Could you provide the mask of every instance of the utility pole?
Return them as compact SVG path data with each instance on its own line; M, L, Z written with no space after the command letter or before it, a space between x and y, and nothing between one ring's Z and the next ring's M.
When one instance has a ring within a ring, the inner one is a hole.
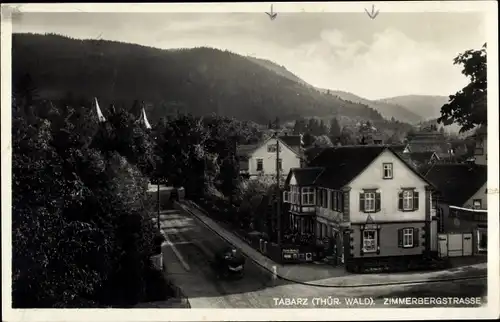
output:
M276 139L276 181L277 179L276 188L276 194L277 208L276 206L277 212L277 243L279 247L281 244L281 200L280 179L280 154L280 148L278 136L278 132L277 130L275 135Z
M160 182L158 178L157 185L157 223L158 229L161 233L160 215Z

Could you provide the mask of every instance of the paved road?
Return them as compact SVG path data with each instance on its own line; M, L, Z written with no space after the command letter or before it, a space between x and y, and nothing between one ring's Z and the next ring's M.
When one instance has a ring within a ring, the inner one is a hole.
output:
M346 289L314 287L300 284L295 284L273 279L271 274L247 258L246 275L242 280L225 281L217 279L209 264L216 251L227 246L226 242L193 217L174 210L163 213L161 217L161 223L163 230L168 236L172 245L163 245L164 261L168 275L187 295L193 308L327 308L334 307L338 308L411 307L423 307L413 305L395 304L387 305L385 297L446 297L450 296L461 297L480 297L486 294L486 279L481 280L433 283L413 285L399 285ZM330 304L326 302L318 303L314 298L328 299L329 297L338 299L336 303ZM481 301L486 302L484 296Z
M209 265L216 252L228 246L226 242L193 217L181 213L175 210L164 211L161 217L161 224L163 231L167 236L171 245L163 245L164 261L167 271L176 284L184 291L189 298L192 306L232 308L237 307L261 307L261 301L257 300L258 291L276 285L270 273L248 259L246 261L244 278L239 280L219 280Z

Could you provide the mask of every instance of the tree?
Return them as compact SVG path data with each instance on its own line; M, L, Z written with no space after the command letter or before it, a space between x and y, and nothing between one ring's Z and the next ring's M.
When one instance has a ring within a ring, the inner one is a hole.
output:
M333 144L329 137L325 135L321 135L321 136L316 137L314 141L314 145L318 147L332 147L333 145Z
M457 123L461 126L460 131L462 133L481 125L487 125L487 106L486 102L487 98L487 63L486 42L480 50L468 50L458 55L454 60L454 64L463 66L462 74L468 77L471 82L455 94L449 96L449 102L442 106L441 111L441 115L438 119L438 123L447 124Z
M42 118L35 114L28 118L22 109L13 106L12 214L13 282L13 306L18 308L93 307L112 305L131 305L144 298L146 285L144 279L150 268L150 257L153 247L154 228L147 209L143 204L147 180L133 165L106 144L92 144L97 140L113 134L98 130L88 109L58 108L52 105ZM34 101L34 110L44 103Z
M310 147L314 142L314 136L309 133L305 133L303 136L303 139L304 147Z
M334 118L330 120L329 136L335 138L339 137L341 133L341 129L338 120L335 118Z

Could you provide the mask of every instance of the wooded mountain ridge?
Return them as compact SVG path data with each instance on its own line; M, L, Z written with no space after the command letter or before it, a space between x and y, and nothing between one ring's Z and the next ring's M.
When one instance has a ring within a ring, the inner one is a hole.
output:
M440 109L448 100L448 96L414 95L410 95L393 97L376 100L370 100L346 91L321 88L315 87L309 84L305 81L282 66L268 60L252 57L246 57L251 60L293 81L298 82L323 94L328 94L349 102L358 103L365 105L377 111L385 118L389 120L393 118L398 121L413 124L429 120L434 119L440 116Z
M345 101L331 95L327 95L269 69L243 56L230 52L205 47L188 49L165 50L133 44L102 40L80 40L53 34L42 35L32 34L13 34L12 49L13 85L28 73L36 87L40 98L56 100L68 97L87 103L92 97L98 97L104 110L111 102L118 106L130 106L134 100L144 101L148 106L148 116L154 121L165 115L181 112L187 112L198 115L216 114L265 124L276 117L283 121L312 116L325 117L338 115L361 120L382 120L382 116L376 111L362 104Z

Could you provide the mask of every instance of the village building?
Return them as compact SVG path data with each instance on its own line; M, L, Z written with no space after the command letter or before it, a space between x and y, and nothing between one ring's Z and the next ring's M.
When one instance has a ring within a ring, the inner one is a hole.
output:
M262 175L267 176L276 176L278 165L281 176L286 177L291 168L301 167L303 158L302 146L301 136L296 136L284 135L277 138L271 137L261 143L252 145L239 145L237 148L237 156L239 160L240 173L251 178L255 178ZM279 154L278 163L276 162L277 154L277 146L279 146Z
M284 201L289 204L289 213L286 221L298 234L313 234L318 244L327 243L331 256L355 270L368 261L406 257L421 257L436 249L435 237L436 233L436 224L432 225L430 201L433 188L431 184L388 146L364 146L328 147L319 153L305 168L291 170L285 183Z
M434 164L424 176L438 189L439 193L435 195L435 210L437 219L438 233L443 234L442 239L446 239L447 245L442 245L441 252L446 251L446 256L466 256L486 252L487 236L487 166L470 163L462 163L458 164ZM450 246L450 238L457 239L458 246ZM458 253L449 253L449 249L455 249ZM467 250L463 249L465 240ZM451 233L455 236L450 237Z

